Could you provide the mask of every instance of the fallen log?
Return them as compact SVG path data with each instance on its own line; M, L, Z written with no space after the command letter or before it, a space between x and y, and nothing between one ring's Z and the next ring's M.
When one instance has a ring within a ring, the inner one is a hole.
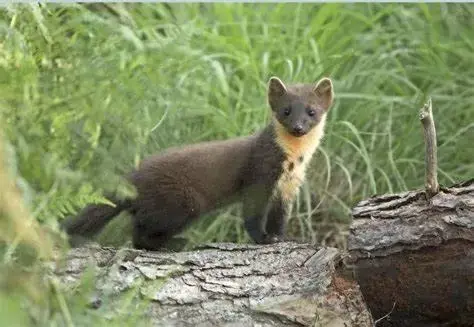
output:
M378 326L474 326L474 179L446 188L440 187L437 180L436 137L430 99L420 112L420 119L423 126L426 149L425 156L425 190L414 191L391 195L376 196L361 202L353 208L352 215L353 220L348 239L349 256L346 263L355 273L355 278L359 284L365 300Z
M381 317L390 312L389 317L379 322L376 326L474 326L474 180L444 189L427 201L424 191L413 191L400 194L379 196L360 202L353 210L353 221L348 239L348 249L350 256L346 263L353 268L365 300L374 318Z
M68 254L65 266L56 266L56 275L67 285L75 285L91 262L95 268L97 296L92 303L95 308L104 296L121 294L132 288L138 288L141 298L150 300L147 313L155 326L320 326L324 327L375 326L413 327L424 326L474 326L474 179L447 188L439 186L437 178L436 133L430 100L419 114L423 125L426 149L425 189L396 194L376 196L360 202L353 209L346 253L335 249L295 243L280 243L262 246L255 245L218 244L204 246L194 251L173 253L93 247L72 249Z
M98 293L93 302L95 307L105 295L119 295L134 287L138 287L142 298L150 300L147 313L155 326L330 326L334 327L353 326L373 326L373 322L356 284L338 275L336 268L342 261L340 253L336 248L319 248L311 245L291 243L280 243L266 246L227 244L211 244L190 252L149 252L137 250L94 247L72 249L68 254L64 266L56 266L56 272L63 284L72 287L78 283L84 272L92 262L97 278L96 285Z

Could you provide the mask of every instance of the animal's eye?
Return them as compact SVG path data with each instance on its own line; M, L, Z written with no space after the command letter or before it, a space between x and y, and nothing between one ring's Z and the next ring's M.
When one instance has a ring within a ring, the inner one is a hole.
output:
M310 108L308 110L308 115L310 116L314 116L315 114L315 110L314 110Z
M284 114L287 116L289 116L291 112L291 108L289 107L284 110Z

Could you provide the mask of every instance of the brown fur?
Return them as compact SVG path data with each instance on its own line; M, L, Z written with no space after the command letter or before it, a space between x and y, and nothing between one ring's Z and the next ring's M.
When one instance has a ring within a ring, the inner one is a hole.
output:
M163 153L145 159L136 171L129 174L129 180L137 188L137 198L120 201L110 196L116 207L102 204L87 206L76 218L65 221L64 226L69 235L91 236L98 232L105 224L122 210L127 210L132 214L134 221L134 247L156 250L165 244L168 239L180 231L191 221L212 210L238 199L243 199L245 228L256 243L272 242L282 237L284 232L284 223L288 205L294 198L305 176L306 167L322 138L327 112L332 102L333 95L331 80L323 79L315 85L302 85L286 86L276 77L269 81L268 100L273 113L272 122L263 130L253 135L230 140L206 142L168 150Z

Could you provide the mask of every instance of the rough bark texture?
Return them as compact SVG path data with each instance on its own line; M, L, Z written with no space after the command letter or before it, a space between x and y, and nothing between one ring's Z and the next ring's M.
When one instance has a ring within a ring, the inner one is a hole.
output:
M415 191L394 195L377 196L361 202L353 209L353 220L348 241L349 258L347 262L354 268L358 282L370 311L375 319L383 316L393 310L389 316L377 323L377 326L474 326L474 180L443 189L428 201L424 191Z
M71 286L75 284L91 262L95 264L98 280L96 284L100 297L107 293L120 294L133 287L139 287L141 295L150 301L148 313L152 318L155 326L325 326L374 326L356 283L337 274L336 268L342 260L338 250L333 248L317 248L313 246L293 243L280 243L266 246L225 244L208 245L194 251L174 253L149 252L129 249L118 250L110 248L91 247L74 249L69 252L65 265L56 267L56 273L64 283Z
M430 199L423 190L391 195L377 196L361 202L353 209L353 220L348 241L348 256L342 255L335 248L318 248L307 244L284 243L263 246L253 245L220 244L208 245L189 252L163 253L134 250L93 247L74 249L69 252L65 265L56 267L56 273L65 284L74 285L91 262L96 266L98 298L122 294L131 289L138 288L142 297L150 300L148 313L155 326L320 326L328 327L345 326L474 326L474 180L443 189ZM344 257L346 265L341 264Z

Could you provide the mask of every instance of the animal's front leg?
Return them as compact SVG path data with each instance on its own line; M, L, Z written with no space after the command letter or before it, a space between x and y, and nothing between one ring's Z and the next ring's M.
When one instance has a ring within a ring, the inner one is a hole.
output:
M244 225L251 238L258 244L266 244L280 242L284 241L285 227L286 219L288 208L284 202L279 199L275 199L270 202L266 201L258 206L250 210L251 206L247 201L247 210L243 211L246 212Z
M267 217L265 229L266 233L266 243L271 243L280 242L284 240L285 234L285 228L286 220L288 212L288 206L279 198L275 198L272 202L268 212Z
M244 223L245 228L247 232L254 242L258 244L268 243L268 238L265 229L265 219L264 221L268 200L268 196L262 192L254 192L246 195L243 205Z

